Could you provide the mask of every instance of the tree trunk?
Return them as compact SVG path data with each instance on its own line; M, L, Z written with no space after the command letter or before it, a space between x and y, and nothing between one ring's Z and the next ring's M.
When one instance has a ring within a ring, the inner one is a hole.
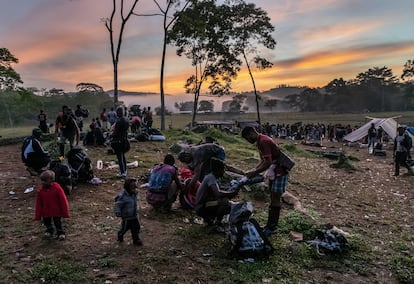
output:
M260 126L261 126L261 122L259 106L259 98L257 92L254 78L252 73L251 70L250 66L247 59L246 53L243 50L243 56L245 60L248 70L253 86L255 97L257 112L257 121L259 125Z
M164 35L162 53L161 65L160 76L160 89L161 109L161 126L160 124L161 131L165 131L165 103L164 84L164 73L165 65L166 49L167 31L168 30L164 29ZM165 22L165 17L164 20Z

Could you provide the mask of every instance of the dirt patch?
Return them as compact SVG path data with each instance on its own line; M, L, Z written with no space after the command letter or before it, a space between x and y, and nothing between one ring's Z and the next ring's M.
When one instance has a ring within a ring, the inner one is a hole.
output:
M115 237L120 223L113 213L113 199L122 186L122 181L115 177L116 169L93 170L102 181L101 185L78 185L69 198L71 216L65 223L68 238L62 242L55 240L47 241L42 239L44 229L42 224L33 221L35 192L24 193L26 188L38 186L38 180L28 174L20 159L20 145L0 146L0 177L1 187L0 198L1 242L0 259L4 265L0 268L1 283L34 282L26 277L35 265L46 258L56 261L68 261L81 264L90 282L105 283L221 283L222 279L214 277L214 271L218 269L215 259L219 259L220 265L227 264L233 268L229 268L223 273L237 275L238 271L233 267L238 261L225 259L226 252L221 250L226 241L224 237L205 230L205 226L196 223L194 212L177 209L168 214L157 213L146 203L144 191L140 190L141 200L141 214L143 247L138 248L132 247L129 234L124 244L118 244ZM330 223L345 231L359 235L365 245L371 250L365 263L350 263L340 268L330 267L327 259L320 259L321 267L311 267L297 272L296 281L310 283L396 283L397 279L390 269L391 258L397 254L414 254L412 243L414 194L413 177L407 176L393 177L392 155L381 157L369 155L367 149L344 147L345 153L359 159L353 163L357 170L352 172L330 167L334 161L319 157L295 157L296 166L291 175L288 190L300 199L305 207L317 211L323 223ZM138 177L146 174L153 163L159 161L168 150L166 143L132 143L132 149L128 154L128 161L139 160L140 167L129 169L128 176ZM109 161L116 158L106 154L107 149L103 147L88 148L89 155L95 166L98 159ZM254 206L259 216L264 216L268 205L265 201L254 201ZM327 148L337 150L344 146L331 143ZM282 216L292 209L286 205L282 209ZM232 164L237 164L237 157L230 157ZM276 235L272 240L279 238L289 238L284 235ZM213 259L204 253L213 254ZM306 149L310 146L298 146Z

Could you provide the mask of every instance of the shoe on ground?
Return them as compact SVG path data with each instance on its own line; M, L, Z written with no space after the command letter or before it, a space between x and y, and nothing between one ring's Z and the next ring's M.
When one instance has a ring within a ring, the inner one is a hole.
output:
M60 234L58 237L58 240L61 241L65 240L65 238L66 238L64 234Z
M118 236L117 240L119 241L117 242L123 242L124 240L123 236Z
M46 239L50 239L52 236L53 235L49 232L45 232L44 234L44 238Z
M133 240L133 245L136 246L143 246L143 244L141 240L139 239L134 241Z
M263 233L268 237L269 237L274 234L276 233L276 228L273 228L273 229L266 226L263 229Z
M126 177L126 173L118 173L116 176L120 178L125 178Z

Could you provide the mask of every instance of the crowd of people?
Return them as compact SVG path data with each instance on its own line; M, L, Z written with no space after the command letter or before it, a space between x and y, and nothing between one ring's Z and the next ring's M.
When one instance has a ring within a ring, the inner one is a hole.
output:
M235 169L225 162L226 154L224 148L208 137L205 142L195 145L186 145L176 157L184 165L180 170L176 165L175 157L171 154L165 155L163 161L152 168L148 180L145 200L157 210L169 211L178 198L183 208L192 209L210 226L214 226L218 231L223 231L223 217L230 213L231 207L230 199L236 197L240 188L230 190L219 182L226 170ZM345 134L351 127L334 126L321 124L293 125L275 125L265 124L261 130L251 126L244 127L240 135L248 142L256 145L261 160L250 170L237 172L249 180L261 175L268 177L268 184L270 199L266 224L262 229L266 237L274 234L277 230L281 208L281 196L285 192L289 177L289 169L279 162L282 153L273 137L311 137L318 140L324 137L328 139L338 139L339 129L345 129ZM149 122L148 117L142 119L142 113L132 112L119 106L115 111L111 109L107 114L105 108L98 118L92 120L91 130L98 128L107 130L110 145L117 157L119 168L117 176L124 179L123 188L114 200L114 211L116 216L121 218L121 226L117 236L118 241L122 242L127 231L131 231L133 245L141 246L139 217L139 199L137 191L137 179L128 176L125 154L129 149L128 131L132 128L131 119L137 115L143 121ZM40 175L42 185L37 194L35 220L42 219L46 227L45 237L49 239L56 229L58 239L65 240L65 235L60 218L69 218L69 211L64 191L55 180L54 172L46 169L50 156L42 146L39 140L43 130L36 128L30 137L25 140L22 150L22 158L26 165ZM82 124L85 113L81 114L82 107L77 105L78 115L65 105L56 119L55 133L60 155L64 157L64 146L68 140L70 149L79 143ZM409 157L409 151L413 143L400 126L394 142L395 168L395 175L399 175L399 169ZM372 125L368 133L369 144L382 142L383 130ZM33 156L36 161L37 165L33 163ZM145 111L150 112L149 106Z

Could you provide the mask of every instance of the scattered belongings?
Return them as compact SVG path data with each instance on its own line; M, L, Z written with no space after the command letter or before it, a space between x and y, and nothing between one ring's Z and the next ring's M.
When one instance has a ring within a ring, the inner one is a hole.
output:
M302 141L301 144L307 146L322 147L322 144L317 142Z
M322 256L328 253L343 253L348 251L350 247L348 241L345 236L338 231L331 228L332 229L321 230L317 230L315 239L310 241L305 242L310 245L315 245L318 255Z
M336 160L344 153L341 151L324 151L306 150L317 155L319 155L326 158L334 160Z

